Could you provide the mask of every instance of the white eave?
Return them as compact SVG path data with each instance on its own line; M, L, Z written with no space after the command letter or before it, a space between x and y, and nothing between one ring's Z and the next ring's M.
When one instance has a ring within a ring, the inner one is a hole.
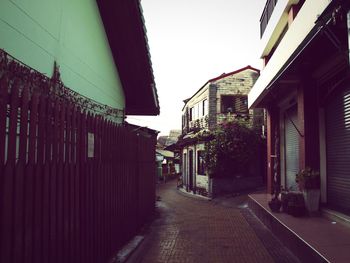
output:
M315 26L315 22L320 14L324 11L331 1L329 0L306 0L291 26L288 30L266 66L261 72L260 76L251 90L248 95L248 108L255 107L260 102L273 82L279 75L282 69L286 67L289 61L291 56L297 49Z

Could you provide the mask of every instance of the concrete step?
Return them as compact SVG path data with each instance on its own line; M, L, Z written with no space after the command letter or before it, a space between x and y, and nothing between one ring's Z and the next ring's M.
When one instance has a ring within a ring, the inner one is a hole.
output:
M270 229L275 236L296 256L303 262L350 262L350 228L344 224L341 224L327 217L320 216L314 217L294 217L285 213L280 213L271 212L267 204L271 199L271 195L265 194L253 194L249 195L248 206L266 227Z

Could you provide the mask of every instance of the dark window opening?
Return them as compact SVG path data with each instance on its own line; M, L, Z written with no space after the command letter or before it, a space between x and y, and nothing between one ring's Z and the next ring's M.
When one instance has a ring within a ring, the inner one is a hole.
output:
M205 160L204 151L197 151L197 173L200 175L205 175Z
M203 99L202 108L202 115L204 116L208 114L208 102L206 98L204 101Z
M247 113L248 111L248 105L247 96L243 95L225 95L221 97L221 113Z
M194 108L192 108L194 107L190 108L189 115L189 121L195 120L194 119Z

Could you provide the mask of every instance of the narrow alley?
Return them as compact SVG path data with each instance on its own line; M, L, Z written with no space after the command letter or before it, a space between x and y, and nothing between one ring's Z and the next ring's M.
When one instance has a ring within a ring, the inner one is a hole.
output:
M150 263L159 262L257 262L298 262L296 258L285 248L272 235L249 211L244 205L245 196L233 197L210 201L182 193L177 190L175 181L171 181L158 186L157 195L161 198L157 203L157 217L147 231L145 239L132 255L127 262L131 263L140 262Z

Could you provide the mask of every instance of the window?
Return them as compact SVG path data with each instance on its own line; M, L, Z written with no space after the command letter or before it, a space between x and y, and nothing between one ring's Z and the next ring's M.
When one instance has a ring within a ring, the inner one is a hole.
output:
M203 99L202 106L202 110L203 116L207 115L208 113L208 101L206 98L204 101Z
M197 174L201 175L205 175L205 158L204 151L200 150L202 151L197 151Z
M221 113L247 113L248 111L248 106L247 96L245 95L223 95L225 96L221 96Z
M199 104L198 103L195 105L196 113L196 119L199 119L201 116L201 108Z
M194 107L190 108L189 115L189 119L190 121L194 120L194 108L192 108Z
M186 114L182 115L182 129L184 129L186 125L186 115L184 115Z

